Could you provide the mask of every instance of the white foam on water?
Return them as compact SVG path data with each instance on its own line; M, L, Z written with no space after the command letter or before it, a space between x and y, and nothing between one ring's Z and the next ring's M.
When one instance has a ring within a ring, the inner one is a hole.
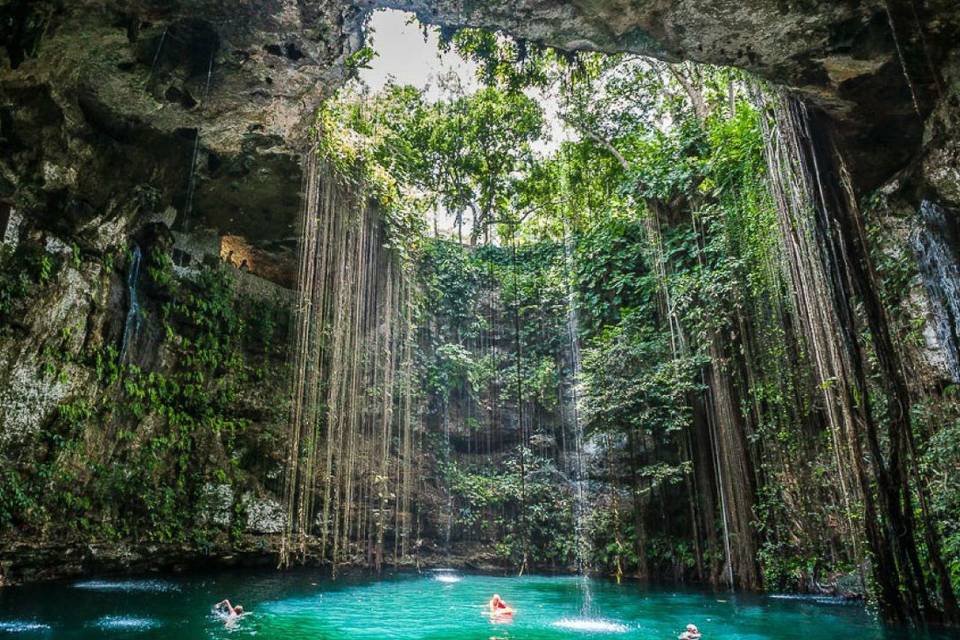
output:
M12 621L0 621L0 632L8 632L12 633L38 631L45 631L51 629L50 625L29 621L22 621L14 620Z
M564 618L553 623L552 626L559 628L576 631L608 633L624 633L628 631L628 627L623 624L609 620L594 618Z
M462 580L462 577L456 575L446 574L443 574L435 576L434 580L443 583L447 584L451 584L459 582Z
M767 596L772 599L793 601L808 602L819 604L834 605L845 605L858 602L857 600L840 596L819 595L809 594L771 594Z
M126 616L112 616L108 615L100 618L95 622L93 626L105 630L145 630L157 627L158 623L154 619Z
M101 591L144 592L164 592L179 591L181 587L172 583L160 580L122 580L118 581L104 580L87 580L89 581L78 582L74 584L74 588Z

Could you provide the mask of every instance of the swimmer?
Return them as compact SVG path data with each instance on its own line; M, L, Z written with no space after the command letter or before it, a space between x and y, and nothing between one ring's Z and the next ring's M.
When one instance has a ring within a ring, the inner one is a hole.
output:
M684 632L683 632L678 636L678 640L700 640L701 634L696 625L688 624Z
M514 613L513 609L506 604L498 594L494 594L489 603L489 606L491 619L502 617L511 617Z
M228 620L236 618L244 614L244 610L242 605L232 605L228 599L225 599L215 605L214 606L214 610L221 613L225 614Z

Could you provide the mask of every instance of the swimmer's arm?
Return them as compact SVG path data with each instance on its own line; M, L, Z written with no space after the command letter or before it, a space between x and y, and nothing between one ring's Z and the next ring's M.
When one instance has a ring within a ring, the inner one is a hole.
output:
M226 606L227 611L232 615L236 615L234 608L228 599L225 599L215 605L215 608L219 609Z

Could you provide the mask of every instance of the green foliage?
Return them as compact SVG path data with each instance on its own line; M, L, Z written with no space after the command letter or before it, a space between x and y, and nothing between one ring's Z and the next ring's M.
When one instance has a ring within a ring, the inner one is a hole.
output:
M578 237L574 259L577 288L577 302L580 313L581 329L594 336L605 326L616 324L620 319L622 311L641 307L648 308L655 303L656 281L648 266L645 229L639 221L618 217L596 223Z
M525 551L528 561L543 565L568 566L574 550L573 496L568 484L556 481L561 476L551 460L536 456L529 448L524 451L526 480L522 480L519 467L520 451L510 451L501 464L490 467L462 467L451 463L446 470L447 481L458 501L457 526L470 528L497 541L496 548L498 555L514 564L520 565Z
M144 369L131 362L122 362L115 345L73 358L73 366L90 367L99 383L98 398L72 398L59 405L55 423L40 434L43 441L30 444L47 452L36 465L14 464L5 469L6 480L0 489L0 531L14 526L21 531L44 529L49 536L166 541L210 540L217 530L203 531L198 516L201 489L206 482L227 483L242 487L247 455L260 460L267 454L253 450L242 396L256 387L263 394L269 370L278 370L284 353L279 327L287 326L287 310L261 300L254 304L236 296L229 275L218 269L203 269L195 281L175 279L168 255L155 249L146 255L148 279L140 285L149 292L145 330L155 331L172 366ZM53 355L58 362L71 356Z
M555 72L552 66L563 60L555 51L536 43L505 37L492 32L480 29L461 29L452 34L442 33L441 43L443 48L456 50L462 57L475 61L478 65L477 73L480 80L489 86L495 86L507 91L515 92L525 88L537 86L542 87L548 84Z
M488 279L490 271L488 267L458 243L437 240L425 243L418 264L418 281L423 289L425 306L424 311L450 331L443 335L444 339L451 339L458 335L462 337L475 337L486 323L478 308L481 285Z
M17 322L18 305L26 298L37 293L54 278L63 263L60 258L47 252L39 245L28 241L20 243L14 251L8 246L0 247L0 331Z
M954 384L947 387L940 398L930 397L927 402L914 404L913 422L919 435L936 429L923 448L920 459L920 469L924 477L929 479L929 494L931 515L942 541L942 551L955 589L960 588L960 526L955 517L960 505L960 478L953 471L953 466L960 457L960 386Z
M364 69L370 69L370 64L376 56L375 50L368 46L359 49L346 58L345 66L348 73L348 77L354 77L359 70Z
M687 395L702 388L696 381L696 374L703 361L695 358L672 357L669 337L646 322L642 314L634 312L626 315L621 322L604 330L593 342L584 355L584 368L586 420L590 428L604 431L636 429L658 434L661 439L690 425L691 409L686 400Z
M533 157L530 143L541 134L544 124L540 106L524 94L487 88L470 95L456 95L436 103L429 103L418 91L408 86L391 85L371 98L346 89L325 104L319 115L319 130L323 156L332 160L342 172L361 175L379 196L385 212L405 218L407 225L397 225L408 230L426 213L440 208L455 215L461 226L468 212L473 218L473 241L477 241L483 231L501 217L517 188L516 173L530 164Z

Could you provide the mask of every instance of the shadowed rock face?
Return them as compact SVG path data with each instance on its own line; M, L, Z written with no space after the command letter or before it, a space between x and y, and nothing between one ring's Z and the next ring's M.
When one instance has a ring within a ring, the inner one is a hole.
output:
M83 247L103 247L172 210L176 212L175 228L212 228L223 234L238 233L286 254L294 241L300 189L300 158L314 109L341 81L345 57L360 46L360 11L335 1L259 0L220 2L201 0L94 0L87 2L15 0L0 3L0 200L13 205L32 226L78 240ZM118 220L121 233L105 241L99 230Z

